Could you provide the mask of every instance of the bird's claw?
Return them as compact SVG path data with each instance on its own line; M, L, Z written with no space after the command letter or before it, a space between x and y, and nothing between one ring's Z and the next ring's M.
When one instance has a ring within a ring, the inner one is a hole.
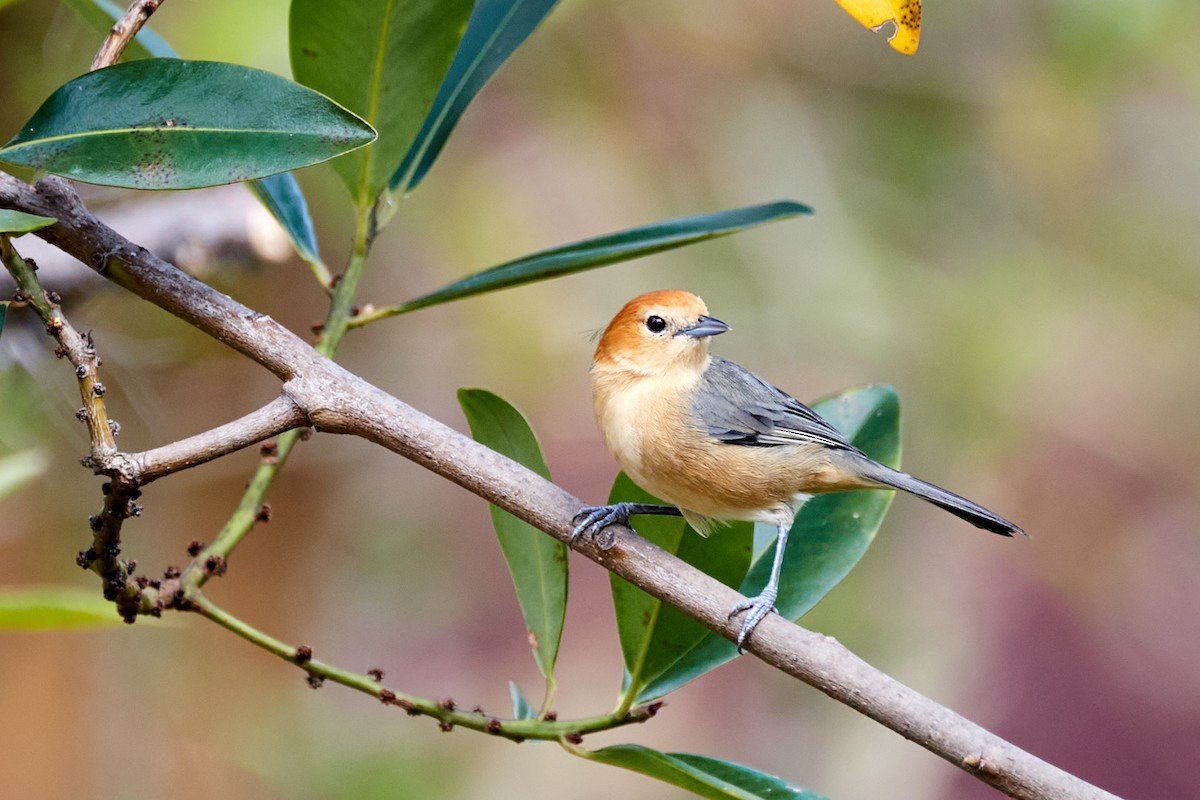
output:
M587 536L595 541L603 548L611 545L611 535L606 541L600 538L601 531L612 525L629 525L630 510L627 503L618 503L611 505L592 507L585 507L572 520L575 524L570 536L570 543L574 544L581 536Z
M739 654L744 652L745 644L751 634L760 622L771 613L778 610L773 606L778 592L768 590L755 597L739 602L730 612L727 618L731 619L742 612L746 612L737 636L736 642Z

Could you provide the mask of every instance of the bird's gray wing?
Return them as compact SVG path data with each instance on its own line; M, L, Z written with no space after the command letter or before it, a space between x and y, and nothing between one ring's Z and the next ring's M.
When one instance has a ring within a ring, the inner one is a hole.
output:
M737 364L714 356L699 385L693 403L693 414L709 435L724 443L764 447L790 445L804 442L821 444L836 449L858 451L841 433L811 409Z

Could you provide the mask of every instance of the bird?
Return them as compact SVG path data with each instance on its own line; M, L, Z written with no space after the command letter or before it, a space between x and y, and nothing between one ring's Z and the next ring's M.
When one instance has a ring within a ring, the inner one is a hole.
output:
M704 300L685 290L660 290L634 297L617 313L599 338L590 371L594 410L602 438L623 471L642 488L669 505L629 503L584 507L574 519L570 540L596 536L611 524L629 525L629 517L644 514L679 515L696 531L705 537L721 525L738 520L774 524L778 530L770 576L761 593L734 606L728 619L745 612L735 640L740 652L759 623L774 610L788 534L799 508L811 495L863 489L899 490L915 495L987 531L1010 537L1023 529L968 499L872 460L819 414L742 366L710 353L711 338L731 330L728 324L709 315Z

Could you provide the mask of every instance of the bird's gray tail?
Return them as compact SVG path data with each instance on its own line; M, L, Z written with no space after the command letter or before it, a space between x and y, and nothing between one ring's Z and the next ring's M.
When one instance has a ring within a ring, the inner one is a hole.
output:
M1010 537L1015 533L1025 533L1020 527L974 502L942 488L870 460L870 467L860 465L864 476L885 486L905 491L921 498L985 530Z

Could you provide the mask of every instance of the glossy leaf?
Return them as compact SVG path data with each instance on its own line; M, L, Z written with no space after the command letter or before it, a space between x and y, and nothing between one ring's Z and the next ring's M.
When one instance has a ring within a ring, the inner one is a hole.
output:
M505 511L493 505L491 509L493 523L512 577L517 596L525 621L535 659L543 675L552 676L561 637L567 599L567 546ZM459 389L458 398L476 440L524 465L548 480L550 476L535 436L520 412L493 393L479 389Z
M375 136L364 122L320 94L271 73L226 63L165 59L152 59L124 63L83 75L59 88L0 152L0 160L30 166L85 182L144 189L185 189L248 180L316 163L365 145Z
M8 209L0 209L0 234L18 234L25 233L52 225L58 221L54 218L35 215Z
M393 313L403 313L467 297L567 275L704 241L795 216L812 214L811 207L792 201L780 201L772 203L659 222L596 237L536 253L474 274L394 308Z
M113 604L105 600L98 591L87 591L71 587L41 587L0 588L0 631L28 630L44 630L104 627L124 625Z
M624 691L637 693L704 638L708 631L703 625L671 606L660 601L614 574L609 575L619 635L626 669ZM689 528L680 516L636 516L631 522L640 535L731 587L740 584L750 564L753 544L753 526L749 523L738 523L728 528L721 528L706 539ZM623 472L617 476L608 503L627 502L657 504L663 503L636 485Z
M815 497L802 506L789 535L776 606L781 616L797 621L849 573L871 544L895 493L873 490L826 494ZM872 458L891 466L900 464L899 399L889 386L867 386L817 401L812 407ZM737 656L734 644L707 630L702 640L641 691L635 701L643 702L662 696ZM739 590L748 597L757 594L766 583L773 555L774 536L772 531L756 550L756 559Z
M435 161L466 108L491 77L551 11L559 0L477 0L455 56L416 138L399 167L389 180L389 192L407 194L419 184Z
M321 264L312 222L308 212L307 203L295 178L289 171L247 183L250 189L280 224L288 235L300 256L308 263ZM107 33L113 22L122 15L124 9L106 0L61 0L100 32ZM160 37L147 27L143 27L137 36L126 48L122 58L178 58L177 53Z
M324 264L319 254L315 231L306 200L295 177L289 171L250 182L248 187L281 225L288 235L301 258L311 264Z
M114 22L123 15L125 8L107 0L60 0L61 3L69 8L99 34L107 36ZM177 58L176 54L163 39L147 26L143 26L136 36L126 47L122 55L123 60L154 58ZM98 41L95 50L100 46Z
M31 449L10 454L0 457L0 500L4 499L23 485L43 474L49 466L48 458L42 451ZM2 328L4 315L7 305L0 305L0 328Z
M915 54L919 44L921 13L921 0L837 0L840 6L859 22L875 32L890 22L895 24L895 31L889 38L889 44L896 50L907 55Z
M523 695L515 682L509 681L510 694L513 707L513 713L514 719L521 720L528 720L537 718L537 712Z
M700 796L714 800L825 800L820 796L772 775L730 762L708 757L684 753L666 753L637 745L617 745L586 753L588 759L638 772L682 788Z
M379 132L379 139L373 146L332 163L357 203L372 202L399 165L419 131L452 60L472 8L471 0L293 0L289 17L291 66L296 80L327 95L363 117Z

